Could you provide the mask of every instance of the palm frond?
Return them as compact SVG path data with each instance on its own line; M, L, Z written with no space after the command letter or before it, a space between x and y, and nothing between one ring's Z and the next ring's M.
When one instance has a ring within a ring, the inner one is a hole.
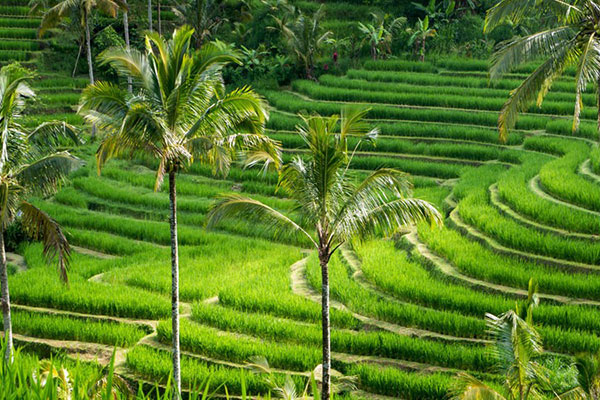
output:
M339 241L348 241L355 237L366 238L378 235L390 236L396 232L399 228L409 226L426 220L433 226L443 226L443 218L437 209L427 201L414 198L401 198L390 200L380 200L375 196L364 196L361 200L356 202L337 223L337 227L331 242L335 239Z
M42 20L38 29L38 37L42 37L48 30L53 28L57 26L63 18L71 14L73 9L78 9L81 4L81 0L63 0L54 6L44 13Z
M498 121L499 135L502 142L506 141L508 137L508 131L516 124L518 113L527 109L527 108L534 99L538 98L538 104L541 104L540 100L546 94L555 78L561 74L567 64L571 60L570 53L571 49L563 47L561 51L549 58L543 63L530 75L522 82L520 86L512 91L509 98L505 103L501 109Z
M245 221L255 222L266 228L275 238L285 234L293 234L302 233L316 248L317 245L313 238L300 226L291 219L274 209L256 200L236 195L228 195L220 198L207 215L207 228L212 229L220 222L226 219L240 222Z
M52 194L64 183L69 173L81 165L81 160L75 157L66 151L62 151L34 158L29 162L23 165L14 173L14 177L22 187L27 187L29 193L45 196Z
M142 86L149 90L153 89L153 82L150 78L150 66L145 56L139 51L135 49L129 49L116 47L112 47L103 51L98 57L100 61L100 65L109 65L114 68L121 77L127 78L131 78L132 82L137 86Z
M576 5L563 0L501 0L488 10L486 16L484 26L484 33L490 32L496 27L508 21L514 23L518 23L526 17L535 13L539 15L549 11L561 22L570 22L578 19L584 11Z
M27 202L22 202L19 209L22 213L22 223L28 234L35 240L42 240L44 247L43 252L48 262L57 259L57 267L61 280L68 284L68 273L71 250L68 242L59 224L44 212L31 204Z
M583 104L581 95L586 89L588 83L592 82L596 83L600 74L600 44L594 31L589 36L589 38L583 47L582 53L579 57L575 78L576 84L576 98L572 131L574 132L578 130L580 119L580 114Z
M55 148L67 144L78 145L82 144L79 134L79 130L78 128L63 121L49 121L41 124L28 134L27 139L30 143L38 147Z
M511 71L517 66L530 61L534 61L539 59L552 57L558 53L564 53L564 48L571 44L574 35L570 26L562 26L538 32L524 37L517 37L500 44L500 48L492 55L489 73L492 80L499 79L504 74Z

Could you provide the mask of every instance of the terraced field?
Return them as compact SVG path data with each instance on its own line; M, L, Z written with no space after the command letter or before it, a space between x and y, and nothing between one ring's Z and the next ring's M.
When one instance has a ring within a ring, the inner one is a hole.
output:
M583 95L585 107L580 131L573 137L570 132L574 101L574 84L566 78L556 83L543 106L523 114L505 146L498 143L495 126L500 106L531 65L488 87L484 61L440 60L434 64L399 61L369 62L341 77L323 75L318 82L297 81L287 88L262 93L272 106L269 134L283 143L287 157L302 150L301 141L293 132L298 112L338 113L344 103L370 104L369 117L382 131L375 147L362 147L351 164L357 175L379 167L395 167L413 175L416 196L435 202L447 214L446 227L438 231L419 225L392 239L347 244L331 264L334 368L359 378L358 389L348 396L359 398L439 399L445 394L455 372L466 370L491 383L498 382L486 344L485 312L500 314L526 298L529 279L537 281L542 302L534 314L551 363L553 358L600 350L600 241L600 153L592 142L597 136L593 92ZM119 370L139 380L166 382L170 366L170 337L168 193L153 191L155 164L146 160L111 162L100 177L95 174L92 144L76 150L88 163L73 175L71 184L51 199L34 201L64 225L75 248L69 288L63 287L41 256L41 247L35 243L22 249L22 255L11 255L11 293L15 308L14 327L18 338L105 362L116 345ZM256 235L255 226L220 226L216 233L203 230L204 215L216 195L240 191L284 211L293 212L291 202L275 189L276 177L235 168L227 179L214 179L207 167L195 166L181 177L179 187L181 270L183 377L186 386L197 384L210 375L213 388L225 384L230 393L240 394L243 378L249 393L264 393L269 389L260 375L239 373L255 355L265 355L280 381L288 373L302 389L310 372L320 361L319 266L315 255L305 252L302 240L291 236L277 243ZM36 20L26 16L25 0L14 0L0 6L0 61L32 59L42 43L35 39ZM55 118L82 124L72 110L86 79L45 74L35 85L40 102L27 117L28 125Z

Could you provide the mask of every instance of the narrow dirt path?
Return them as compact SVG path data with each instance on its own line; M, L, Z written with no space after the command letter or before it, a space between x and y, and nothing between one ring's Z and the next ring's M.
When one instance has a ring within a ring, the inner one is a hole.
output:
M578 170L579 174L580 174L600 184L600 175L597 174L592 171L591 164L591 160L587 159L579 166Z
M491 203L503 213L511 218L512 218L524 225L532 227L540 231L549 232L563 236L577 239L600 240L600 235L589 234L573 232L539 223L524 216L516 212L508 205L503 202L498 190L497 184L494 184L489 187Z
M405 336L415 337L427 339L440 340L450 342L459 342L486 343L486 341L477 339L465 338L442 334L421 329L401 326L396 324L362 315L354 312L338 301L332 299L330 302L331 307L349 312L357 319L363 323L383 330ZM302 296L320 304L321 302L321 295L311 288L305 276L307 257L295 263L290 267L291 271L291 285L293 293Z
M106 315L82 313L73 311L63 310L51 308L38 307L18 304L12 304L11 307L18 310L58 315L62 316L103 321L134 325L142 325L153 329L157 326L158 322L157 320L138 319L132 318L118 317Z
M65 340L60 340L32 337L15 333L13 336L16 342L26 344L43 345L50 349L64 352L66 356L76 360L91 362L97 362L103 365L109 365L115 347L96 343ZM115 360L117 360L117 354L124 349L116 348Z
M581 211L600 217L600 212L594 211L556 198L549 194L544 191L541 185L539 175L537 175L529 181L529 187L532 192L538 196L545 199L569 208Z
M450 214L450 220L452 224L456 229L472 239L481 243L501 254L526 260L540 263L561 268L570 268L585 272L600 272L600 265L586 264L565 260L529 253L504 246L494 239L488 236L472 226L463 221L458 212L458 209L454 209Z
M113 259L120 258L117 256L108 254L82 247L71 245L71 248L78 253L89 256L102 259Z
M17 269L18 272L22 272L27 270L27 265L25 260L24 257L18 254L10 252L6 252L6 257L7 263L14 265Z
M471 277L460 272L455 266L432 251L419 239L417 231L413 230L408 234L404 236L413 247L419 256L423 257L430 265L446 276L463 283L468 286L472 286L502 294L515 296L525 298L528 296L528 291L526 290L489 282ZM600 306L600 302L591 300L543 293L537 293L540 298L566 304L576 304L596 306Z
M347 245L345 245L340 248L342 257L350 268L352 272L352 278L361 286L366 290L388 302L400 305L417 306L424 310L435 311L440 311L431 308L403 301L391 295L384 292L366 278L360 266L360 262L356 253ZM474 343L485 343L486 341L481 339L463 338L451 336L446 336L449 338L454 338L451 340L457 340Z

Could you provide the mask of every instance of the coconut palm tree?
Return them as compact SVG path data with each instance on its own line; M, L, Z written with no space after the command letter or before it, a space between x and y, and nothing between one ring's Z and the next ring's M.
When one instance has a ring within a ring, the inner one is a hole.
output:
M517 88L513 90L501 110L498 122L500 140L505 142L508 136L508 131L515 125L518 113L527 109L534 100L539 107L555 79L561 75L567 67L575 67L576 98L574 112L573 131L578 130L580 113L583 106L581 96L589 84L597 84L600 79L600 40L598 30L600 23L600 2L592 0L559 1L551 0L502 0L487 11L484 29L487 33L505 21L520 22L529 15L552 14L557 21L557 25L548 29L504 42L491 58L490 79L498 79L505 73L510 71L516 66L529 61L544 60ZM598 128L600 136L600 111L598 117ZM596 88L600 106L600 89Z
M442 224L442 218L436 209L428 202L410 197L411 186L406 175L400 171L385 168L373 172L363 181L357 184L349 169L354 151L350 154L348 148L348 136L358 137L362 140L373 140L378 131L369 127L363 120L368 110L361 109L344 109L340 116L323 117L316 115L302 117L303 125L298 127L298 133L308 148L307 157L297 156L280 169L279 187L296 201L305 226L311 226L310 232L293 220L259 201L237 195L223 197L210 211L207 218L207 226L212 227L225 218L235 222L250 219L272 227L273 235L292 232L305 236L309 243L317 250L322 274L322 334L323 338L322 395L324 400L330 399L330 336L329 279L328 264L331 257L340 246L355 237L362 238L375 233L391 234L399 227L422 220L427 220L436 224Z
M179 20L184 21L189 25L193 27L195 32L194 37L196 47L200 47L205 41L210 39L217 30L226 20L221 17L223 10L223 4L216 0L179 0L172 9Z
M193 29L185 25L174 32L171 39L167 40L152 32L146 34L146 53L131 49L110 49L101 55L101 59L115 68L121 76L132 78L133 94L112 83L99 82L86 88L82 94L79 111L90 122L97 125L106 134L97 151L98 172L110 158L135 154L154 157L158 162L155 189L159 189L166 174L169 183L172 277L173 370L175 391L179 397L181 390L179 334L179 273L176 198L176 174L195 161L205 162L213 166L215 173L226 174L233 159L238 152L250 152L247 161L253 164L263 159L276 162L279 157L277 145L262 134L267 116L262 98L250 88L246 87L226 93L221 71L226 64L238 60L224 43L207 43L198 51L194 51L191 41Z
M80 16L80 25L85 34L85 40L88 69L90 84L94 84L94 75L92 54L90 24L90 18L93 10L96 9L109 16L115 18L119 9L127 12L127 5L126 0L63 0L44 13L40 25L37 35L41 38L46 31L57 26L64 18L69 17L75 12ZM92 125L91 137L94 138L96 133L96 126Z
M540 335L530 323L520 317L518 311L510 310L498 317L490 314L486 314L486 320L491 338L493 341L492 354L498 362L497 368L500 375L505 377L504 384L504 393L501 393L470 375L466 373L460 373L453 389L453 400L489 399L504 400L515 400L542 399L542 392L547 391L551 385L545 378L546 374L543 366L537 362L543 351Z
M4 237L5 229L20 215L21 222L26 232L33 238L42 240L44 244L44 253L48 260L57 259L61 279L66 283L70 249L69 245L59 225L47 214L26 200L31 196L36 195L46 196L53 193L64 180L70 171L77 166L78 160L65 151L60 151L59 147L66 139L78 144L78 139L74 128L66 124L57 122L45 123L29 132L18 123L25 105L25 100L34 96L34 91L26 84L27 76L19 72L5 68L0 73L0 281L3 328L6 343L5 356L7 360L12 360L13 346L10 299Z
M306 78L310 79L314 79L314 72L315 62L321 50L332 33L329 31L323 33L320 27L320 23L324 15L324 9L322 5L314 14L310 16L304 14L293 7L281 18L273 16L278 27L282 33L288 48L294 55L298 62L304 70Z
M64 18L71 17L73 12L78 13L80 20L80 24L85 33L85 40L90 84L94 84L94 79L93 64L91 48L90 18L93 10L96 9L110 17L115 18L119 10L127 11L127 4L125 0L62 0L44 13L38 32L38 36L42 37L45 32L57 26Z

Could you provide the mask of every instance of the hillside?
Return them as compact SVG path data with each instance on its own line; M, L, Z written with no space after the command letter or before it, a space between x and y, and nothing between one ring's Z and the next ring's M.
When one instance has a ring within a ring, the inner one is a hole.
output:
M343 396L350 398L444 399L457 372L466 371L497 387L504 379L494 371L485 318L486 312L497 315L526 304L530 279L538 286L540 304L532 314L546 350L541 362L549 366L583 352L598 353L600 345L600 157L597 145L596 97L591 86L582 98L584 106L580 130L571 134L575 97L572 70L557 81L541 107L533 106L520 116L505 145L498 142L497 115L509 94L536 66L528 64L489 85L486 60L436 56L426 63L401 59L364 61L341 76L322 74L317 81L299 79L277 89L259 89L271 107L267 134L283 144L285 160L306 150L295 130L300 113L338 114L344 105L367 105L369 122L381 129L376 145L361 145L350 166L357 178L384 166L410 173L416 197L431 201L445 214L445 227L438 229L425 225L412 227L392 238L346 243L331 262L332 342L334 369L358 379L357 389ZM76 151L87 162L55 196L33 202L63 225L74 248L69 288L63 287L40 254L40 244L30 244L22 248L26 269L16 269L10 277L16 339L24 343L39 342L51 348L106 361L117 345L118 371L135 380L166 383L170 372L170 343L169 196L166 188L154 193L156 162L145 158L110 162L98 177L91 143ZM244 391L266 395L269 389L261 374L246 374L244 383L239 372L255 356L265 356L280 384L288 373L301 392L311 371L320 361L320 269L316 255L305 250L306 243L294 236L273 241L268 233L252 225L221 224L216 232L204 230L205 216L217 195L241 193L260 200L280 211L294 213L293 202L276 189L277 176L235 167L226 179L214 177L210 168L196 164L180 175L178 188L180 216L183 378L186 388L211 377L211 386L238 396ZM31 125L53 118L81 125L83 121L72 112L87 78L39 71L34 85L39 99L25 119ZM38 19L26 16L25 0L10 0L13 4L0 6L0 59L31 63L44 44L35 35ZM557 382L556 390L568 388L568 378Z

